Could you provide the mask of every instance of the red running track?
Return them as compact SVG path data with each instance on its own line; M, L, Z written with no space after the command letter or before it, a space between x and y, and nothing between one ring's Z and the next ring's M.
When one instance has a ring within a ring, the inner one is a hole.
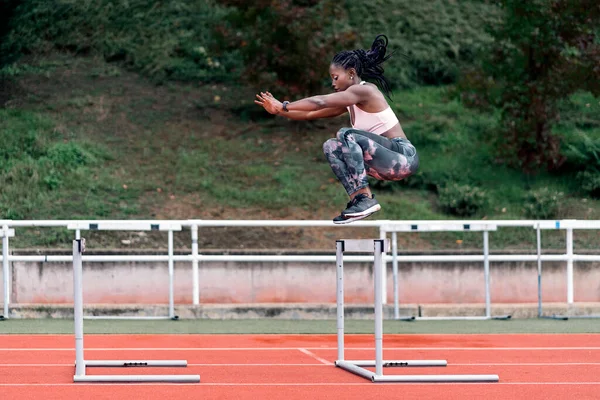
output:
M290 399L378 399L382 398L463 400L468 399L571 399L575 400L600 399L600 335L584 334L560 335L551 334L531 335L519 334L499 335L384 335L384 359L446 359L449 366L440 368L403 368L385 369L385 374L497 374L501 378L499 383L374 383L333 366L337 353L336 335L85 335L85 359L118 360L186 359L188 368L87 368L87 374L200 374L202 382L195 384L142 383L73 383L75 351L73 335L0 335L0 392L3 399L182 399ZM345 335L345 359L374 359L373 335Z

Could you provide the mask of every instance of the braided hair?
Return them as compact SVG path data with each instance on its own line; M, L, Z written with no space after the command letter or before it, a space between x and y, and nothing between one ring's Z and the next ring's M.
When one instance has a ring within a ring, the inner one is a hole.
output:
M383 92L390 98L391 93L390 84L383 74L384 70L381 64L390 58L392 54L386 56L386 52L388 43L388 38L384 35L378 35L373 42L370 50L366 51L362 49L351 50L339 52L333 57L332 64L342 67L346 70L354 68L358 76L362 79L369 79L374 80Z

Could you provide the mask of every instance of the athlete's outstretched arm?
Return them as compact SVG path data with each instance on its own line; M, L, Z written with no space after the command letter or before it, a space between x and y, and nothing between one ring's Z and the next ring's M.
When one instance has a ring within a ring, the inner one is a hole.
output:
M296 120L310 120L340 116L348 111L345 107L331 107L313 111L303 111L299 110L291 111L283 111L282 103L273 97L275 96L268 92L261 92L260 95L256 95L255 103L260 105L265 108L265 110L272 114L283 116L289 119Z
M343 91L326 95L313 96L289 103L286 108L289 112L296 111L315 111L330 108L345 108L365 101L369 95L369 89L362 85L354 85Z

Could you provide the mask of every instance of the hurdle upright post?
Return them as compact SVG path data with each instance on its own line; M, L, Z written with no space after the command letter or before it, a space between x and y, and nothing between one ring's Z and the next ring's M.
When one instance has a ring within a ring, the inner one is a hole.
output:
M192 253L192 268L193 290L193 305L199 305L200 301L199 280L199 274L198 251L198 225L194 223L191 227Z
M393 230L392 235L392 256L393 278L394 304L394 319L400 319L399 310L399 296L398 265L397 242L397 232Z
M383 270L385 266L382 262L382 253L383 253L386 240L373 240L374 247L373 251L374 255L374 269L373 273L374 279L374 299L375 339L375 345L376 375L383 375L383 368L382 364L383 356L383 292L382 288L384 284L382 280Z
M85 364L83 352L84 346L83 339L83 291L82 268L82 254L85 249L85 239L79 238L73 241L73 277L74 313L75 348L76 352L76 369L75 376L80 377L85 376Z
M574 298L573 261L574 246L573 245L573 227L566 228L566 245L567 267L567 304L569 307L573 306Z
M541 232L540 225L539 221L536 225L536 240L537 244L536 248L537 252L537 281L538 289L537 293L538 297L538 317L542 319L542 286L541 288L542 283L541 279L542 275L541 249Z
M4 300L3 299L4 311L1 319L8 319L9 317L10 309L9 308L11 296L11 275L10 271L9 258L9 237L14 236L14 229L9 229L8 225L3 225L2 230L0 230L0 234L2 235L3 278Z
M484 269L485 291L485 299L486 317L491 319L491 301L490 274L489 251L489 231L484 229L483 234L483 240L484 262Z
M173 230L169 228L168 233L168 264L169 286L169 318L173 320L179 319L175 316L174 305L174 258L173 260L174 253L174 249Z
M344 296L343 273L343 261L344 241L336 241L336 288L337 310L337 343L338 349L337 360L344 360Z

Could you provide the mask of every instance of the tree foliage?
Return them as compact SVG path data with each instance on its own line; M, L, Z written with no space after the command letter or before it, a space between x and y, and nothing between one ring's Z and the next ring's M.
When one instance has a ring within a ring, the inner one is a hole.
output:
M345 25L346 17L343 5L337 0L259 0L251 2L240 0L219 0L220 4L229 7L231 12L219 29L225 50L239 49L245 65L243 76L245 81L261 89L292 96L308 95L322 90L330 62L335 52L349 48L355 43L356 35Z
M534 172L543 169L552 170L558 168L566 159L561 153L560 142L551 129L560 117L558 107L559 101L582 89L591 91L596 96L600 95L600 3L595 0L500 0L500 4L504 13L503 22L490 30L494 40L482 69L466 76L463 99L479 105L489 103L498 106L502 109L501 127L497 138L502 157L506 162L520 166L525 172Z
M7 31L5 39L0 45L0 51L12 60L26 54L41 55L57 51L84 54L100 55L110 62L119 62L157 80L217 80L226 79L225 72L236 61L226 58L217 61L207 50L212 44L212 24L223 16L222 10L214 5L214 0L175 0L164 2L157 2L150 0L103 0L87 1L59 0L3 0L12 5L13 13L6 26Z

